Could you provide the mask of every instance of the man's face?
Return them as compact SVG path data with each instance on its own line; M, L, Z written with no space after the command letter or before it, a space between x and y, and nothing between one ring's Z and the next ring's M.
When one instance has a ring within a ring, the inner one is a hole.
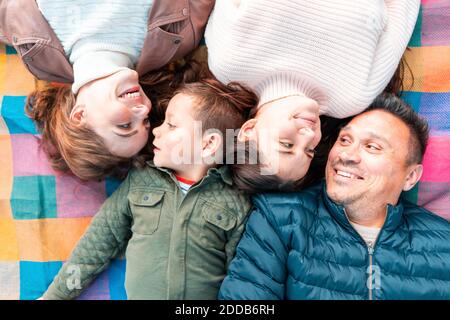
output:
M368 206L384 206L389 203L396 206L401 191L411 189L417 180L411 182L411 173L414 167L421 165L407 165L410 134L409 128L399 119L387 112L380 110L375 110L358 115L345 127L341 131L337 140L329 154L326 170L326 182L328 195L335 202L346 206L358 203Z

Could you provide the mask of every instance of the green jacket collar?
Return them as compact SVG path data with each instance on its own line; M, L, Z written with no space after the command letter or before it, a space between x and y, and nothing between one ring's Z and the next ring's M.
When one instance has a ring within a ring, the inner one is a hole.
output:
M200 183L202 184L206 183L212 179L220 178L218 179L220 179L230 186L234 185L233 184L232 176L231 175L231 171L229 167L225 165L224 165L217 168L210 168L207 172L205 176L201 181ZM154 161L148 161L145 163L151 167L155 168L160 171L164 172L169 175L174 179L176 180L174 173L169 169L157 167L153 162Z

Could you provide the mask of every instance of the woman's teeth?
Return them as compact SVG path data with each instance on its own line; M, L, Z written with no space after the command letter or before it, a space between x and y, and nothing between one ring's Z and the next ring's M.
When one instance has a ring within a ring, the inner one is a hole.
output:
M140 92L134 92L132 93L126 93L121 96L123 98L135 98L140 97Z

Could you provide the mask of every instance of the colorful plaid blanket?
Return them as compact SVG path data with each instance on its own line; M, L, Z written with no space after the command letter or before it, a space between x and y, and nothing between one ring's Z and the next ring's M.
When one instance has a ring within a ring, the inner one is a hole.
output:
M89 224L93 216L106 197L114 191L119 182L112 180L84 183L70 175L57 173L51 169L43 152L39 147L39 136L33 122L24 115L24 105L27 94L39 85L22 65L13 49L0 44L0 299L34 299L40 297L52 280ZM412 201L450 220L450 135L449 106L450 100L450 3L446 0L422 0L421 13L407 53L407 60L414 74L414 84L410 91L405 92L404 97L431 125L431 136L424 162L425 171L421 182L411 191L403 195ZM125 261L117 258L79 299L126 299L124 285ZM408 89L412 80L408 78L405 83Z

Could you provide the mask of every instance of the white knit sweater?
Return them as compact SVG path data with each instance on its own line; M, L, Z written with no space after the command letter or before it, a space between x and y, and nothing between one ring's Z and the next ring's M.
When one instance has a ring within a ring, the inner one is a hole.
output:
M244 82L256 91L260 97L260 105L289 95L304 94L318 101L321 106L321 114L342 118L356 114L364 110L385 87L394 73L411 36L418 14L421 0L236 0L216 0L215 8L208 22L205 34L209 66L214 75L222 82L239 81Z
M77 93L82 86L89 82L109 75L126 68L133 68L137 62L142 49L147 30L148 16L154 0L118 0L104 1L82 0L36 0L39 8L61 42L68 57L74 68L74 82L72 86L73 93Z

